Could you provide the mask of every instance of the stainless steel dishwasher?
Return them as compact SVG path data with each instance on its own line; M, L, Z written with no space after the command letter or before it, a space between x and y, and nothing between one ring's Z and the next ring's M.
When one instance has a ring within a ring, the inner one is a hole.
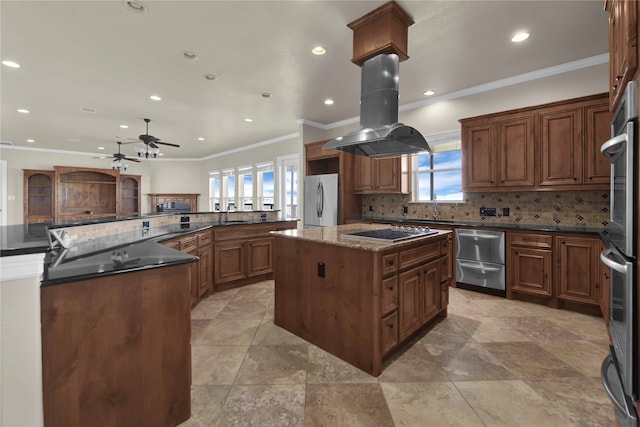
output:
M456 281L459 287L504 296L505 292L505 233L501 231L466 229L456 229Z

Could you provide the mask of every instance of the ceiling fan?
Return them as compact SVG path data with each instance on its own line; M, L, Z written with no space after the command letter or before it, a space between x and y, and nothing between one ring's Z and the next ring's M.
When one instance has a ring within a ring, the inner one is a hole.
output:
M118 145L118 152L112 155L113 161L116 162L112 167L112 169L117 170L125 170L128 168L128 164L123 164L122 161L140 162L140 160L135 158L127 157L126 154L121 153L121 145L126 143L119 141L115 141ZM101 159L105 159L104 155L103 157L95 157Z
M153 157L154 159L158 155L160 150L157 144L176 147L180 147L180 145L166 142L162 141L158 138L152 135L150 135L148 130L150 119L144 118L146 125L146 134L141 135L137 138L145 144L145 148L139 147L134 147L139 157L143 157L147 158Z

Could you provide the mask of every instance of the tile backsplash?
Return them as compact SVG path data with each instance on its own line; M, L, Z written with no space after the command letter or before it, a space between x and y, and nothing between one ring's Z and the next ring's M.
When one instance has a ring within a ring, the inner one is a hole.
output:
M484 222L489 223L505 223L589 227L606 227L609 223L609 191L568 191L550 192L511 192L489 193L466 193L464 202L455 203L441 202L437 203L438 219L446 220ZM363 199L363 216L414 219L433 219L433 203L419 203L411 202L411 195L365 195ZM480 216L480 208L495 208L497 216ZM508 208L509 216L503 215L503 208Z

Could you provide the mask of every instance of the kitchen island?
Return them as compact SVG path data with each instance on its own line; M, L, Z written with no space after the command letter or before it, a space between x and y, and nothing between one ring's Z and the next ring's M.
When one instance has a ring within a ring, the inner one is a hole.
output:
M430 230L434 233L396 242L381 241L349 237L344 234L373 230L388 229L389 225L363 224L350 224L337 226L273 232L275 239L275 302L274 323L374 376L380 375L383 361L417 333L447 313L450 262L451 232L447 230Z

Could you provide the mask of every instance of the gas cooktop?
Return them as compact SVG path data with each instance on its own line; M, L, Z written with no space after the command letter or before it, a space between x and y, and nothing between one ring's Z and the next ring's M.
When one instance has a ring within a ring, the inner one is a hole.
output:
M349 238L358 239L391 243L425 236L437 233L435 230L431 230L427 227L391 227L391 228L350 233L342 234L342 237Z

